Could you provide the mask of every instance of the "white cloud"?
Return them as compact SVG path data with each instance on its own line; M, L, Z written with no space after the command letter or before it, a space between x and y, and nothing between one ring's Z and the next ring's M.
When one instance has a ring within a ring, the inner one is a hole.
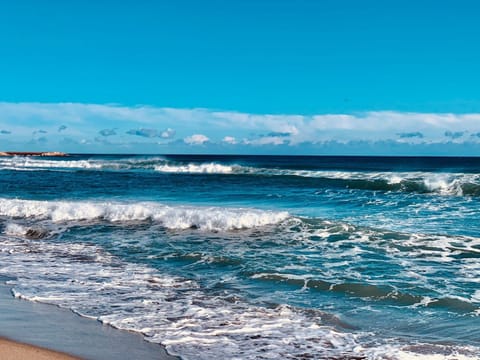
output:
M186 144L193 145L212 143L211 139L223 139L217 145L255 146L272 145L295 146L306 143L320 144L332 141L345 144L351 141L374 141L392 140L396 142L412 144L426 143L471 142L480 143L480 137L469 135L480 133L480 113L463 114L443 113L426 113L383 111L364 112L347 114L321 114L313 115L289 114L254 114L231 111L218 111L201 108L187 109L179 109L149 106L124 106L116 104L48 103L14 103L0 102L0 127L12 132L10 139L19 143L27 143L32 137L32 131L42 128L50 134L58 134L60 120L62 129L68 128L68 136L79 143L83 140L92 143L102 129L117 129L118 141L126 144L130 142L128 134L143 137L146 145L149 138L162 138L162 143L167 144L177 134ZM61 144L61 138L50 135L48 141L52 144ZM423 137L407 135L421 133ZM460 131L466 135L459 136Z
M237 143L236 138L231 136L225 136L222 140L222 142L229 144L232 144L233 145Z
M176 131L170 128L169 128L165 130L161 133L161 138L168 139L175 137Z
M222 129L232 129L288 133L293 137L305 136L305 132L344 131L359 131L379 133L384 132L400 133L426 130L431 131L438 130L441 135L446 131L480 131L480 114L424 113L385 111L365 112L353 114L323 114L307 116L303 115L289 115L253 114L230 111L217 111L200 108L188 109L179 109L148 106L124 106L113 104L53 103L16 103L0 102L0 111L3 122L19 126L32 123L35 119L37 125L52 132L45 124L54 126L54 131L58 130L58 120L61 119L63 123L91 125L96 122L109 121L116 124L120 121L131 124L138 124L137 128L154 128L141 125L167 125L167 129L162 133L169 134L176 123L191 130L195 126L201 125L211 128L218 126L218 132ZM64 130L67 125L61 125Z
M206 136L202 134L194 134L184 139L184 142L189 145L201 145L205 143L210 141L210 139Z

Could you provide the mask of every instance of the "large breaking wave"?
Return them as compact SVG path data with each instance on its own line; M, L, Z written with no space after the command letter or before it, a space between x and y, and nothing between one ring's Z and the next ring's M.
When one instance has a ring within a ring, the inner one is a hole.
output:
M208 207L171 206L153 202L123 203L80 201L42 201L11 199L0 199L0 216L15 218L29 218L46 219L56 222L101 220L113 222L140 221L150 220L159 223L168 229L182 229L195 228L208 231L225 231L243 229L275 224L288 218L288 213L253 209Z

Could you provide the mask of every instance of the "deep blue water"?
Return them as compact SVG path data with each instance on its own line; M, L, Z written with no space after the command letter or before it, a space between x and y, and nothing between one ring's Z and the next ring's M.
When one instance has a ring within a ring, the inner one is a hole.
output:
M66 158L0 158L0 275L9 276L17 296L59 305L120 328L143 332L150 341L163 343L170 352L192 359L232 358L245 359L282 358L402 358L434 354L452 359L459 354L476 359L480 348L480 158L353 157L72 155Z

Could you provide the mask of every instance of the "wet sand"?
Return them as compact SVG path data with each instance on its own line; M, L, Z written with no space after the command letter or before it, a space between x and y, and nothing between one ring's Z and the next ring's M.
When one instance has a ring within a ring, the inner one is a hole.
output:
M79 358L95 360L115 359L120 360L142 359L173 360L179 358L168 355L162 346L145 341L140 334L118 330L100 323L94 320L81 317L68 310L45 304L16 299L12 295L9 287L0 284L0 339L0 359L70 359ZM23 343L22 344L4 340L5 338ZM25 344L41 347L43 350ZM43 349L51 349L55 352L49 352Z

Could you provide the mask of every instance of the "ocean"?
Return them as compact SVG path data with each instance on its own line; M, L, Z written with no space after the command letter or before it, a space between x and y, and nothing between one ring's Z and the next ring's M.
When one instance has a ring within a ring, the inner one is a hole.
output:
M114 327L142 333L147 341L164 344L169 353L185 359L461 359L480 359L480 158L386 157L133 155L74 155L64 158L0 157L0 279L12 287L17 298L57 305Z

